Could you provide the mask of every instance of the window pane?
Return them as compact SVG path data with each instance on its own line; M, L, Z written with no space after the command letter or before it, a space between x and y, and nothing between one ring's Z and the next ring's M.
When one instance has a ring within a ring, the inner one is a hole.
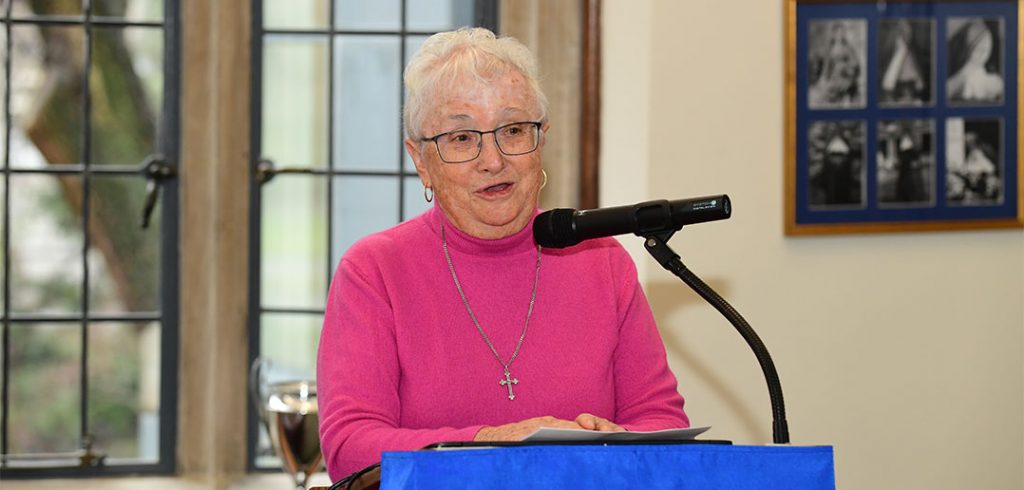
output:
M139 177L102 177L94 175L91 179L90 206L90 248L88 257L90 268L90 311L105 313L148 311L159 310L160 250L160 199L152 214L149 228L141 229L140 222L146 196L146 181Z
M400 0L335 0L335 27L344 30L399 30L401 21L400 14Z
M105 28L93 27L90 84L91 104L91 164L139 164L148 155L156 151L156 122L160 117L160 104L163 88L163 34L160 28Z
M81 330L78 324L25 324L9 324L10 338L9 433L9 449L12 454L51 452L69 452L78 449L80 430L80 393Z
M326 192L326 180L318 177L280 175L262 186L261 223L261 298L264 306L303 308L323 308L326 296L327 282Z
M153 21L157 22L162 21L164 12L164 0L122 0L114 2L109 1L105 2L101 1L92 1L93 16L103 18L110 18L121 19L131 21Z
M334 190L332 208L333 229L332 244L332 264L336 264L345 251L360 238L374 232L388 228L398 223L398 181L396 177L366 177L346 176L334 178Z
M327 27L329 17L328 10L329 0L263 0L263 23L265 29L323 29Z
M81 0L43 1L14 0L12 12L12 18L19 18L43 15L72 15L81 16L84 12Z
M336 167L348 170L376 170L395 171L398 164L399 150L401 143L399 98L401 98L400 57L399 41L398 37L339 36L335 42L334 131L335 157Z
M327 159L327 69L327 41L325 37L295 36L277 36L267 35L265 39L264 49L262 113L262 156L275 161L279 165L324 167Z
M315 380L317 351L322 323L322 316L309 314L286 314L266 313L261 316L261 341L260 356L271 363L266 372L266 378L269 383L303 380Z
M403 221L415 217L434 205L425 201L423 192L424 188L418 176L405 177L404 188Z
M13 46L11 56L11 108L13 123L10 163L11 167L38 167L46 163L76 163L81 161L83 125L83 106L82 87L84 31L82 27L49 26L43 28L19 25L12 28Z
M403 61L403 66L407 64L411 58L420 48L429 36L423 35L410 35L405 38L405 57Z
M463 26L473 25L474 7L474 0L407 0L407 29L413 31L441 31L448 30Z
M89 326L88 347L89 351L88 364L89 391L88 396L89 432L94 438L95 450L111 458L158 459L159 441L159 414L160 324L155 323L94 323Z
M405 42L405 58L403 62L403 66L407 65L409 60L419 49L427 38L427 36L417 35L415 36L407 36ZM408 172L415 172L415 166L413 160L403 148L403 171ZM404 93L403 91L403 105L404 103Z
M83 235L81 221L78 212L82 204L82 179L76 176L24 175L10 175L11 230L10 239L11 310L18 312L76 312L81 310L81 293L83 277L82 251Z

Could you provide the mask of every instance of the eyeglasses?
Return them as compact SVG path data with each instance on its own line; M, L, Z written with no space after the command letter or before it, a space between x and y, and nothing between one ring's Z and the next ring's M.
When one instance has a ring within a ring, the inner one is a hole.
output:
M512 156L525 154L535 151L539 144L541 122L517 122L498 127L490 131L460 130L443 133L432 137L421 138L421 141L433 141L437 147L440 158L447 163L464 163L475 159L481 154L483 135L493 133L498 150L505 155Z

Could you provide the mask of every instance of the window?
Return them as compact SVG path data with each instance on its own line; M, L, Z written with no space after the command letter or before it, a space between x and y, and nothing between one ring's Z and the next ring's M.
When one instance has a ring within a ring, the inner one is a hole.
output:
M315 378L315 360L328 286L335 266L346 249L360 237L394 225L425 210L421 184L402 145L401 107L403 96L402 72L408 58L430 34L467 25L480 25L497 29L496 1L475 0L334 0L306 0L302 1L254 0L253 55L253 184L251 218L252 289L250 293L250 356L269 359L268 382ZM250 463L255 469L278 465L256 418L250 415Z
M174 467L178 318L177 189L174 173L178 145L177 84L177 2L157 0L31 2L27 0L0 0L0 242L0 468L5 476L61 476L134 473L170 473ZM154 199L147 229L139 226L151 194Z

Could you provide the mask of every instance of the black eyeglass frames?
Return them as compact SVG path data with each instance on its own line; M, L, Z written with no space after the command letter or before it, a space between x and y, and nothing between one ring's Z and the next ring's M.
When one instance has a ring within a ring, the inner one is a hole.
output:
M498 148L503 154L510 156L522 155L535 151L539 145L542 122L525 121L506 124L489 131L467 130L459 130L442 133L431 137L421 138L421 141L433 141L443 162L449 163L462 163L476 159L480 154L482 148L483 134L493 134Z

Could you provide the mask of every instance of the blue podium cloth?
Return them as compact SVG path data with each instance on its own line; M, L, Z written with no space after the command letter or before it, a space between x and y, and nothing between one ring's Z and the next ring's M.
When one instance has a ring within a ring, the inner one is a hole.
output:
M526 446L497 448L383 453L381 489L482 488L592 489L596 488L719 489L835 489L833 453L831 446L800 447L788 446L737 446L695 444L691 445L640 445Z

